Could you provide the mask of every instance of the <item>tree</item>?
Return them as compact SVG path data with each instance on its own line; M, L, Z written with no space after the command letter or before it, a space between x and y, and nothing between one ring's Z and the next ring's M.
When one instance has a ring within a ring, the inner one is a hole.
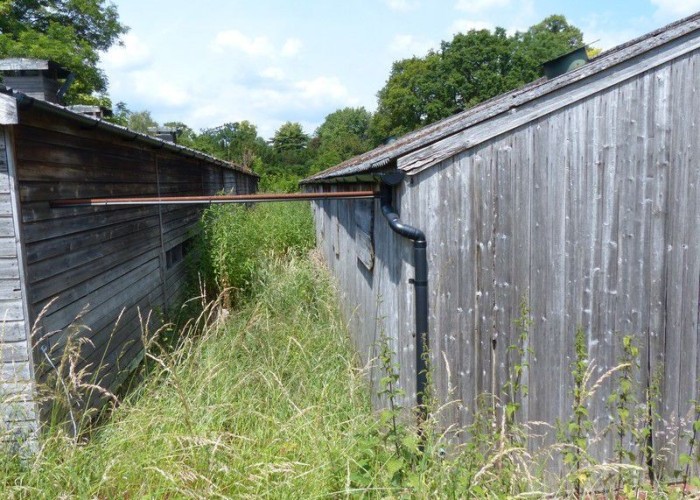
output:
M149 134L149 129L159 127L158 123L152 118L150 111L144 110L145 111L134 112L130 112L127 119L127 127L132 130L138 132L145 134Z
M274 136L272 139L272 144L276 151L280 152L287 151L299 151L304 149L308 146L309 140L309 136L304 133L302 126L298 123L286 122L276 131Z
M514 53L514 69L517 73L517 79L525 84L543 75L541 67L543 63L583 45L583 35L580 29L568 23L565 17L560 15L553 15L546 18L541 22L531 27L525 32L515 34L516 43Z
M258 136L257 126L245 120L240 122L229 122L217 127L202 130L193 140L192 147L196 148L223 159L248 167L252 166L256 157L263 155L267 146L264 140Z
M108 104L106 97L93 95L106 92L107 80L103 72L98 68L99 52L107 49L118 42L120 36L129 29L119 22L116 6L103 0L0 0L0 57L27 57L51 59L64 66L77 76L66 97L66 102L74 103Z
M492 32L488 30L471 30L466 33L458 33L450 42L442 42L439 51L430 52L423 58L412 58L395 62L387 82L378 94L378 109L372 124L372 135L376 143L388 137L401 135L475 105L490 98L523 85L541 76L543 63L582 45L583 35L579 29L569 24L563 16L550 16L522 33L517 32L510 37L503 28L497 28Z
M315 157L312 162L311 171L316 172L337 164L349 158L367 151L373 146L369 138L369 129L372 116L364 107L356 108L347 107L329 114L315 132L311 145L315 152Z
M128 119L131 112L125 102L119 101L114 107L113 111L113 115L106 117L106 120L119 125L126 127L128 126Z

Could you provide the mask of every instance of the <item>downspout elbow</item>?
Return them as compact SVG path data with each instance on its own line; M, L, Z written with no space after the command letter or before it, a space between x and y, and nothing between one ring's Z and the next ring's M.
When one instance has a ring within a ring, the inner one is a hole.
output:
M394 232L415 242L426 242L426 238L424 232L417 228L402 223L398 215L395 211L392 205L392 187L385 184L381 184L380 199L382 212Z

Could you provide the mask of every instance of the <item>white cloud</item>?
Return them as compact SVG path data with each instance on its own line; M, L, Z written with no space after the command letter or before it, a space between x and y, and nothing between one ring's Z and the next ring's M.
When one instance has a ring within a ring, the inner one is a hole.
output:
M511 0L458 0L455 6L456 10L467 12L471 14L474 14L493 9L507 7L511 4Z
M433 47L433 43L425 39L421 39L417 38L412 35L396 35L390 43L389 48L390 51L403 57L418 56L423 56Z
M281 54L286 57L294 56L298 54L303 46L302 41L297 38L290 38L285 41L282 48Z
M509 35L513 35L517 31L526 31L527 27L543 19L535 7L535 0L458 0L455 6L457 10L464 12L466 16L462 15L453 21L449 28L449 34L453 35L459 32L465 33L471 30L488 30L492 31L498 26L504 28Z
M155 115L159 121L180 120L195 128L208 127L218 124L248 119L258 126L258 133L263 137L271 137L280 124L290 120L302 123L310 132L319 125L323 117L333 110L347 106L356 106L360 103L337 76L322 75L306 79L292 80L290 74L282 75L278 68L272 66L263 71L269 77L278 76L284 79L259 80L255 83L228 81L211 81L206 86L206 93L197 88L198 83L191 86L191 95L186 105L179 110L170 110L165 114ZM212 102L211 95L216 95L216 102Z
M132 72L129 77L131 86L134 92L142 99L150 103L159 104L174 107L181 107L188 103L190 99L190 93L178 84L168 80L167 76L154 70L147 70Z
M419 5L418 0L385 0L388 7L392 10L400 12L406 12L417 9Z
M285 79L286 74L284 70L278 67L267 67L260 72L261 76L268 79L280 81Z
M665 19L679 17L691 14L699 10L700 10L700 0L651 0L651 4L657 7L657 10L655 14L656 17Z
M320 76L310 80L302 80L297 82L294 86L299 92L299 96L303 99L315 104L322 102L339 102L348 100L349 96L349 92L337 77Z
M274 54L274 46L266 36L250 37L237 30L227 30L218 33L210 46L215 52L222 53L231 50L244 53L249 56L270 56Z
M150 48L136 35L132 33L127 33L121 39L123 45L116 45L111 47L107 52L103 53L101 60L108 68L117 71L127 71L137 69L146 66L152 60Z

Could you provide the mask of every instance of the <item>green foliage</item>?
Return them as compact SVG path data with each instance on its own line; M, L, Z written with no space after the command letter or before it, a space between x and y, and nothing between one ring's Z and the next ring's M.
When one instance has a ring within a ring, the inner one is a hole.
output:
M663 363L659 363L651 374L649 383L645 390L645 395L646 403L643 416L641 420L642 424L635 433L635 439L638 445L643 452L643 462L646 466L649 479L652 486L658 487L663 475L663 467L658 464L664 462L663 457L658 454L654 448L653 438L656 428L662 420L659 410L661 399L661 389L663 381Z
M328 276L320 272L308 258L268 259L256 279L260 287L224 327L209 326L204 333L181 344L174 353L149 354L157 360L141 387L123 401L112 417L88 443L76 443L58 430L44 439L39 455L25 462L18 457L0 458L0 498L237 498L241 497L312 498L346 489L346 473L362 445L360 438L375 426L363 377L357 370ZM207 309L203 316L216 316L219 306Z
M589 433L592 429L592 423L589 417L587 402L590 393L587 386L592 372L591 365L589 364L586 335L583 328L577 328L575 336L575 358L571 365L571 372L573 380L572 399L572 416L565 426L563 434L566 442L569 445L564 452L564 463L570 466L572 470L571 476L576 497L580 498L588 478L588 474L584 467L590 460L587 451Z
M367 151L372 147L369 136L369 129L372 115L363 108L351 108L347 107L336 111L328 115L316 131L311 147L315 149L315 155L309 173L314 173L338 164L352 157Z
M682 487L681 491L685 494L689 485L697 488L700 484L692 484L691 466L700 464L700 454L697 449L697 441L700 430L700 404L696 401L692 401L693 409L692 408L691 428L685 431L687 452L680 454L678 464L681 468L678 472L682 481Z
M107 83L105 75L97 66L100 51L106 50L118 41L119 37L129 29L120 23L115 5L101 0L0 0L0 57L27 57L52 59L73 72L77 76L66 97L67 103L109 104L104 98L96 100L93 94L106 92Z
M388 137L401 135L475 105L494 96L521 86L543 75L541 64L581 45L583 36L579 29L569 24L563 16L550 16L522 33L518 31L510 37L503 28L497 28L492 32L488 30L471 30L466 33L458 33L450 42L444 41L437 52L430 52L423 58L415 57L395 62L387 83L378 93L378 109L372 125L372 133L375 141L380 142Z
M129 113L126 126L130 129L144 134L148 134L150 128L158 127L158 123L153 119L150 112L146 110L142 111Z
M286 122L276 131L272 140L272 144L276 151L281 152L294 151L298 151L306 149L310 138L304 132L302 126L298 123Z
M178 130L177 143L188 147L192 147L192 142L195 136L195 131L186 124L182 122L178 121L170 121L164 123L162 126Z
M259 184L259 191L267 193L291 193L299 191L299 183L302 179L302 177L291 173L288 174L280 173L278 174L268 174L261 177Z
M616 387L608 401L609 405L615 414L614 427L617 438L615 449L618 462L623 463L636 459L634 453L625 444L628 433L632 426L633 412L637 402L635 391L635 384L637 372L639 368L639 348L635 345L633 336L624 336L623 341L623 352L616 378Z
M508 348L509 360L510 358L508 378L503 388L506 399L505 410L506 430L509 431L516 428L517 416L521 408L521 402L528 394L528 387L522 381L523 374L529 367L528 357L533 354L532 349L528 347L528 342L530 333L530 329L533 323L527 303L524 298L520 304L520 314L514 323L517 335L517 341Z
M215 205L207 209L203 217L203 235L200 240L205 258L201 270L210 291L228 290L228 296L234 301L249 294L255 289L258 272L274 255L300 254L309 250L314 246L315 236L308 203L300 202L261 204L250 208L239 205Z
M267 146L264 140L258 136L257 127L253 124L245 120L240 122L229 122L217 127L202 130L199 134L192 135L188 142L182 144L195 148L222 159L247 167L252 167L256 158L265 157Z

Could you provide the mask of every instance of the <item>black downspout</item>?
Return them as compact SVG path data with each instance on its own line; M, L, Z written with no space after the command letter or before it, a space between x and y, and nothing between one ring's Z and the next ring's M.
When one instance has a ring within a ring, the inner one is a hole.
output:
M427 243L425 235L420 229L402 223L392 205L393 193L393 188L403 180L405 173L398 171L381 176L380 201L382 212L394 232L413 241L413 253L415 276L410 282L414 285L415 295L415 321L416 333L415 340L416 362L416 398L418 413L419 425L427 418L427 410L424 399L427 387L427 379L426 350L429 344L428 327L428 284Z

